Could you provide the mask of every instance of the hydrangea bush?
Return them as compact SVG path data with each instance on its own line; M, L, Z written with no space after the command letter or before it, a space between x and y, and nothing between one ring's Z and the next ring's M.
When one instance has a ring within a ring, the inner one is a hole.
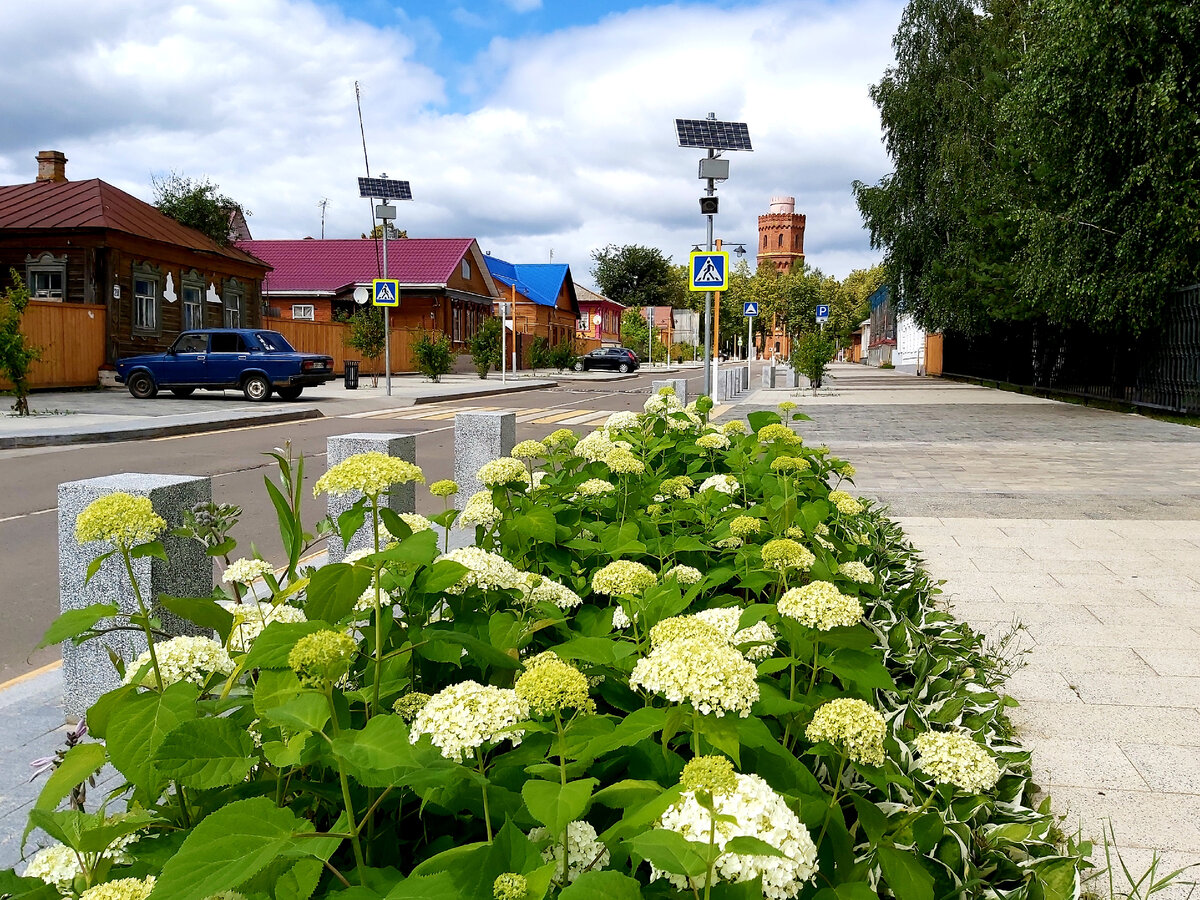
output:
M483 468L486 491L429 519L394 515L381 500L392 486L425 480L417 467L366 454L341 463L318 481L318 491L365 494L339 521L305 531L291 458L278 454L280 487L268 482L290 558L278 576L259 560L236 560L214 597L171 605L214 637L164 640L145 612L136 623L156 645L87 714L93 742L69 749L29 818L57 843L39 851L22 874L0 873L0 894L21 898L148 898L152 900L446 900L631 900L637 898L861 900L966 897L1041 900L1079 895L1080 850L1064 843L1046 806L1033 806L1027 753L1011 740L997 668L974 633L936 608L934 587L895 525L845 490L853 468L804 442L773 413L755 413L737 427L708 425L708 399L686 408L667 393L582 438L562 429ZM158 523L118 527L121 498L80 517L99 554L157 554ZM345 540L366 523L373 546L315 570L298 566L299 550L317 534ZM57 809L64 797L108 763L120 781L98 810ZM55 624L54 639L104 640L99 610ZM456 521L474 530L474 547L447 552L437 528ZM442 480L430 492L448 501L458 487ZM228 562L229 540L208 547Z

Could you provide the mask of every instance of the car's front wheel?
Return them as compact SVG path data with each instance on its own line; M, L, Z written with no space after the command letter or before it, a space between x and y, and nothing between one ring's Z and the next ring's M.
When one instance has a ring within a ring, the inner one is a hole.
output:
M286 401L292 401L297 399L302 395L303 386L289 386L289 387L276 388L276 392L280 398Z
M196 388L172 388L171 393L180 398L186 398L191 396L194 392Z
M136 399L149 399L157 396L158 388L149 372L139 371L130 376L127 385L130 394Z
M585 370L585 364L581 361L576 361L573 367L575 372L580 372Z
M272 388L268 380L263 375L251 375L243 382L243 391L246 399L255 402L259 402L268 400L271 394Z
M628 373L630 370L630 365L626 362L622 362L618 367L618 371L621 373Z

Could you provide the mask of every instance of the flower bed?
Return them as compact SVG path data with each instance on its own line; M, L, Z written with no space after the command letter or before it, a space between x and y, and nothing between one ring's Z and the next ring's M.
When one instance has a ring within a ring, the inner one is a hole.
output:
M1067 898L1079 895L1079 856L1063 844L1046 806L1032 808L1027 754L1010 739L997 667L971 631L934 607L935 589L897 527L849 492L853 467L803 442L779 416L763 412L719 428L705 423L709 402L685 410L668 392L582 439L562 429L480 470L487 490L469 499L458 522L475 528L476 547L446 552L437 531L458 515L396 516L379 501L390 487L423 479L420 469L369 453L337 465L317 483L322 492L366 491L366 497L329 527L347 539L365 523L377 537L372 548L316 570L301 570L300 473L280 454L281 486L271 488L291 561L281 577L250 560L229 565L230 596L170 602L170 609L214 631L218 638L162 641L146 608L130 622L156 644L87 715L91 733L104 741L71 747L48 783L30 819L61 844L38 852L24 878L0 873L0 895L95 900L262 898L581 900L673 897L933 900L946 897ZM108 515L129 505L120 498L80 519L89 536L125 557L159 553L160 519ZM54 809L107 760L123 775L124 814ZM51 636L101 640L104 608L59 621ZM221 534L190 527L215 556L229 557L227 509ZM438 481L430 490L448 502L456 486Z

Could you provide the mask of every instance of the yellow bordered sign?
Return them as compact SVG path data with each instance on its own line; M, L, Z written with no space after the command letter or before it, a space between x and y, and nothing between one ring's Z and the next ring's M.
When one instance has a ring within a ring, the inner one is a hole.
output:
M689 267L689 291L724 291L728 289L729 254L724 251L694 251L690 254Z
M372 283L373 289L372 303L376 306L399 307L399 281L395 279L374 279Z

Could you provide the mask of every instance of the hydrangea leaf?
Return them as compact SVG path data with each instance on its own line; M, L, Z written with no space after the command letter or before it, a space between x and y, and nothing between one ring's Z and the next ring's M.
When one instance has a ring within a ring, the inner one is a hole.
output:
M527 781L523 786L521 792L527 808L536 820L547 827L551 835L560 835L569 823L583 817L590 801L593 789L598 783L597 779L588 778L569 782L565 785L547 781Z
M338 622L350 614L360 596L370 583L372 575L367 567L339 563L322 566L311 577L304 610L308 620L321 620L332 623Z
M303 622L287 622L273 621L255 638L244 662L245 669L288 669L288 656L298 640L309 634L331 628L327 623L319 620L311 620Z
M654 829L629 839L624 842L634 854L649 861L659 869L674 874L695 878L703 875L708 869L708 845L689 841L676 832L660 829Z
M81 608L66 611L59 615L46 631L38 645L38 650L76 637L87 633L102 620L119 614L119 607L114 604L97 603Z
M70 748L48 778L35 804L35 808L53 810L76 786L89 778L103 766L107 758L104 745L97 743L84 743ZM33 826L28 824L22 838L23 842L27 837Z
M235 784L243 780L257 762L251 735L228 719L220 717L211 717L184 722L167 734L155 753L155 763L163 774L189 787L207 789Z
M347 774L366 787L408 786L417 791L446 787L464 776L478 778L477 774L444 757L427 743L410 744L410 730L398 716L377 716L369 721L363 729L344 733L332 742L333 753L346 768Z
M188 621L217 632L223 642L227 641L234 622L234 616L227 610L219 605L210 597L175 597L160 594L159 602L165 609Z
M642 896L641 887L636 880L620 872L608 870L583 872L574 882L563 889L559 896L559 900L641 900Z
M531 507L510 521L520 539L527 542L535 540L551 543L555 541L557 533L557 523L552 513L543 507Z
M157 796L164 779L154 763L155 754L167 734L181 723L197 718L196 700L198 696L198 687L183 680L169 686L160 694L154 692L126 695L113 708L107 734L107 747L112 764L134 784L153 797Z

